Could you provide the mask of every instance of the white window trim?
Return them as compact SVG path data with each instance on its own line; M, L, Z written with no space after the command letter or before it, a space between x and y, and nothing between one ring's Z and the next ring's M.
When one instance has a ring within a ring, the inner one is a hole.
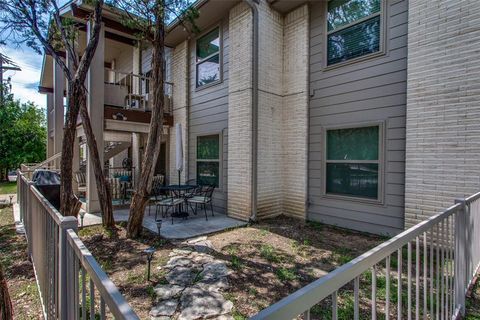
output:
M195 66L195 90L197 91L205 89L214 86L223 82L223 34L221 24L218 24L208 29L195 38L194 54ZM219 55L219 79L210 83L198 86L198 66L202 63L216 55ZM204 58L197 62L197 46L198 40L217 28L219 33L219 51L208 56Z
M381 56L386 54L387 38L386 34L387 34L386 26L387 4L387 0L381 0L380 11L351 23L340 27L334 30L328 31L328 2L332 0L324 1L324 6L323 10L324 14L324 34L323 41L324 39L323 68L325 70L336 69L336 68L352 64L371 59L376 57ZM380 33L379 46L380 46L378 51L363 55L359 57L349 59L345 61L339 62L329 65L328 62L328 36L331 34L347 28L365 21L379 15L380 17Z
M378 205L384 205L385 185L385 121L375 121L373 122L366 122L349 124L323 127L322 134L323 134L322 149L322 171L323 175L322 188L322 197L328 199L332 199ZM328 193L326 192L327 174L327 163L336 163L378 163L378 195L377 199L374 199L362 197ZM373 126L379 126L379 143L378 148L379 152L379 156L378 160L327 160L327 131L339 129L352 129L368 127L372 127Z
M194 148L195 158L195 168L194 166L195 174L195 178L198 184L197 173L197 166L198 162L219 162L219 179L218 186L215 188L218 190L223 190L223 136L222 132L214 131L216 132L210 132L198 134L197 133L194 137L195 144ZM218 134L219 140L219 159L197 159L197 152L198 138L200 137L213 136Z

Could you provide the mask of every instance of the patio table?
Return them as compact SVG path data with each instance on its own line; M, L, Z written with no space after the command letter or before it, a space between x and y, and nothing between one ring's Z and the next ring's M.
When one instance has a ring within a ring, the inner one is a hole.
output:
M158 189L161 191L170 191L174 193L176 197L180 198L183 197L185 203L187 198L185 195L187 192L192 190L198 187L199 186L193 185L171 184L173 185L163 186ZM184 211L183 205L179 208L179 212L175 213L176 212L172 213L172 216L178 218L185 218L189 216L188 209Z

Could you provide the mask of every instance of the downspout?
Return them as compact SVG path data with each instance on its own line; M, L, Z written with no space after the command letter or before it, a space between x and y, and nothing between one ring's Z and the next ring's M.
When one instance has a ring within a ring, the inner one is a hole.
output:
M257 219L257 190L258 174L257 175L258 164L257 158L258 152L258 82L259 70L258 66L259 48L259 17L258 6L259 0L243 0L252 9L253 29L252 63L252 148L251 153L252 153L251 192L251 205L252 211L249 220L254 223Z

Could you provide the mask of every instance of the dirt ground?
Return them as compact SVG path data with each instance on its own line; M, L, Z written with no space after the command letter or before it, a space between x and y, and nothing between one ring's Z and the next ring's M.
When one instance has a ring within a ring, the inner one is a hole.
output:
M22 320L31 319L43 319L41 305L37 288L32 264L29 262L27 254L27 245L25 237L16 234L12 208L7 207L0 210L0 262L4 268L14 311L14 319Z
M223 295L234 303L234 319L242 319L251 316L266 307L357 256L385 240L381 237L355 232L315 223L306 223L300 220L285 218L276 218L247 227L223 231L208 237L215 249L211 254L225 261L234 272L229 277L230 289ZM89 227L80 231L80 236L133 308L142 319L147 319L149 311L154 304L155 298L153 289L155 285L165 282L164 275L158 268L168 262L168 255L177 245L146 231L141 239L134 241L125 238L124 225L120 225L117 236L112 237L104 232L101 227ZM150 283L146 279L146 258L142 251L152 245L157 249L152 262L152 275Z

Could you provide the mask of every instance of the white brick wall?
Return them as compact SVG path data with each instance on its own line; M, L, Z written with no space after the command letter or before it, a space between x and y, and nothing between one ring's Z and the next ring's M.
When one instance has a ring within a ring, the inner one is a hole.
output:
M182 182L185 182L185 174L187 166L187 153L188 129L186 124L187 116L187 96L188 84L186 80L186 75L188 71L188 41L184 41L173 50L172 57L172 82L174 83L173 94L173 108L174 126L170 128L169 137L169 160L169 169L168 178L169 183L178 183L178 172L176 169L176 150L175 146L176 136L176 123L182 123L184 165L184 169L181 174L181 178Z
M283 17L267 5L265 1L261 1L259 7L259 91L258 124L258 218L265 218L281 214L294 215L305 219L305 211L307 171L308 80L308 6L303 6ZM250 9L243 3L231 10L230 20L229 137L228 198L228 214L246 218L250 215L251 139L251 23L252 19Z
M452 1L446 0L429 1L425 0L410 1L409 8L407 116L405 220L405 227L409 227L451 205L456 197L464 196L478 191L480 187L480 93L480 40L480 7L477 0Z
M282 135L283 157L283 193L284 197L283 210L284 214L302 218L306 218L308 148L308 104L309 28L309 7L305 5L287 14L284 19L284 51L283 92L284 96L283 103L283 126Z
M227 211L230 216L247 220L251 213L251 153L252 129L251 125L252 93L251 73L252 57L252 14L250 9L245 3L241 3L230 10L229 21L230 42L229 73L229 93L228 102L229 106L228 121L228 152L228 207Z
M281 214L283 210L283 186L282 182L283 160L282 138L283 120L282 108L283 104L283 37L284 19L278 12L271 10L265 2L261 1L259 7L259 95L258 118L258 199L257 212L258 218L264 218Z

